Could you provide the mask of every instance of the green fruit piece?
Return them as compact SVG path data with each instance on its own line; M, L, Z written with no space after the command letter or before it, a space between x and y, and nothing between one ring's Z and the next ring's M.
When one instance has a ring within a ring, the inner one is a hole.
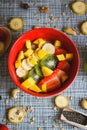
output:
M28 77L32 77L36 82L37 84L40 80L42 78L38 75L37 74L35 71L34 67L33 69L30 70L28 74Z
M57 57L54 55L49 54L47 55L41 60L40 64L41 66L45 66L53 70L56 68L58 61Z
M84 70L87 74L87 61L85 61L84 64Z
M39 64L38 64L34 67L35 69L36 74L42 78L43 76L41 69Z

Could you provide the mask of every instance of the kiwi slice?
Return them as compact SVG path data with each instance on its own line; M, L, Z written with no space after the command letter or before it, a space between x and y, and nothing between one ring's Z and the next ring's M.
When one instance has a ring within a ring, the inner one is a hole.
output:
M39 64L37 64L36 66L35 64L35 68L34 66L36 74L40 76L42 79L43 75Z
M58 61L57 57L55 55L50 54L46 55L40 62L40 65L43 66L45 66L53 70L56 68Z
M82 1L76 1L72 3L71 6L73 12L79 15L85 14L86 12L86 7L87 9L86 4L86 3Z
M22 18L16 17L14 17L10 19L8 25L10 28L11 29L15 31L19 31L23 29L24 25L24 22Z
M33 68L29 71L28 76L28 77L32 77L36 82L37 83L40 81L41 77L35 72L35 68Z

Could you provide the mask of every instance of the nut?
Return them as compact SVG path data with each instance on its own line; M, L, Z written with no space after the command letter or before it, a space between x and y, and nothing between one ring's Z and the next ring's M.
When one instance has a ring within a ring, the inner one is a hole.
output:
M21 91L20 90L16 88L12 90L11 94L11 98L17 98L17 93Z

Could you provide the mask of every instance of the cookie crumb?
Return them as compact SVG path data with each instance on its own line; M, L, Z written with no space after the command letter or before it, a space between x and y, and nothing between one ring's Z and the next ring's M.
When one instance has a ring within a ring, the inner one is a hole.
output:
M7 105L9 101L7 100L9 99L5 99L4 103L6 104L4 105Z
M39 126L38 130L42 130L41 126L40 128Z
M55 125L52 126L53 130L54 129L58 127Z
M72 100L72 96L70 96L69 99Z

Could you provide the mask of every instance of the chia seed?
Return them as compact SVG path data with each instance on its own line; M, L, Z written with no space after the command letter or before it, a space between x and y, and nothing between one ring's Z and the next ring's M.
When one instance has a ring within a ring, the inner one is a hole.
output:
M63 115L65 116L67 120L75 122L79 124L86 125L87 123L87 117L79 113L75 112L63 111Z

